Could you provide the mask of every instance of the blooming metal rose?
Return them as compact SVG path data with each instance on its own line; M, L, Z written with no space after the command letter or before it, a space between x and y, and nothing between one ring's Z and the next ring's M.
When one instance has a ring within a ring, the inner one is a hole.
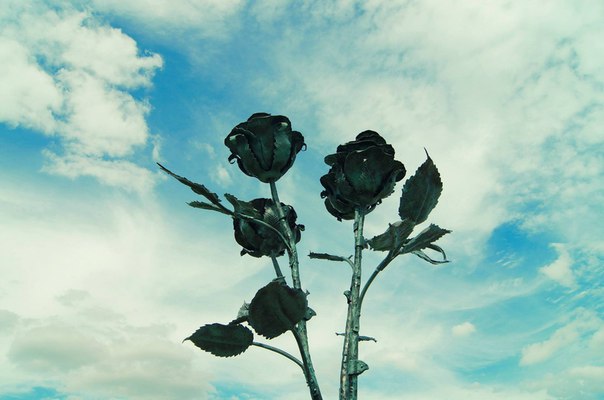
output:
M254 257L271 256L279 256L284 254L286 246L278 232L281 232L281 226L277 212L271 199L258 198L251 201L250 203L258 213L255 217L267 224L267 225L262 224L243 218L238 217L234 218L235 241L243 247L240 255L249 254ZM297 216L295 210L291 206L281 203L285 214L285 218L291 229L296 241L299 242L301 237L301 232L304 228L304 225L296 225L296 220Z
M396 182L402 180L406 172L404 166L401 162L394 159L395 150L376 132L367 130L357 135L356 140L347 143L337 147L337 152L325 157L325 163L331 167L328 173L320 178L325 190L320 194L325 200L325 206L330 213L339 219L353 219L355 210L362 210L366 213L372 211L381 200L387 197L393 192Z
M230 162L236 160L243 173L256 178L265 183L275 182L285 174L294 163L297 153L305 146L304 138L300 132L292 131L290 120L284 116L275 116L265 113L254 113L248 120L237 125L225 139L225 144L232 153L229 157Z

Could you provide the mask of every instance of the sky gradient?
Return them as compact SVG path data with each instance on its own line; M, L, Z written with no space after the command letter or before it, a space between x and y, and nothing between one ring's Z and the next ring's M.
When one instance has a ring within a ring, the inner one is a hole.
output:
M325 399L337 398L341 338L333 334L344 329L349 272L345 265L307 259L310 250L347 256L353 252L352 223L337 221L324 210L319 179L328 169L322 158L366 129L376 130L391 144L411 175L429 153L441 173L445 190L428 221L454 231L439 241L453 262L436 268L413 256L401 257L380 276L366 297L361 333L379 340L361 344L360 356L371 368L359 378L360 398L378 400L604 399L604 131L604 3L600 1L389 1L87 0L4 0L0 14L0 400L219 399L306 399L308 395L300 369L283 358L254 347L235 359L218 359L181 340L206 323L231 321L243 302L274 277L270 261L240 255L228 218L186 206L196 195L158 170L156 161L220 194L231 193L242 199L270 196L270 190L228 163L224 138L237 123L260 111L288 116L309 146L278 185L282 202L293 205L305 229L300 245L302 282L316 315L309 323L311 351ZM401 185L366 219L366 237L377 235L396 219ZM380 254L365 252L365 278L380 260ZM296 352L292 338L283 336L270 343Z

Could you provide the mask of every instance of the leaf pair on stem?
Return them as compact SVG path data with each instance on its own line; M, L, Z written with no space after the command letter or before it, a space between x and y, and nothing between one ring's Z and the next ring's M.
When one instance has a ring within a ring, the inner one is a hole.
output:
M216 323L203 326L185 340L189 340L201 349L220 357L229 357L238 355L242 353L253 344L253 334L251 330L240 323L246 321L259 334L269 339L275 338L289 330L293 330L296 324L304 318L308 308L306 294L299 289L291 288L277 281L273 281L258 291L246 309L245 313L232 322L226 325Z

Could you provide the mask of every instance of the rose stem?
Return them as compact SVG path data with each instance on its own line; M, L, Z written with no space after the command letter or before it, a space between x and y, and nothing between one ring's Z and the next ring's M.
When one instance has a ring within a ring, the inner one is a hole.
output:
M313 400L322 400L322 397L315 373L310 354L308 342L308 338L306 326L306 321L303 320L298 323L293 331L301 356L304 366L304 374ZM299 263L296 245L294 236L286 220L285 214L282 208L275 182L270 182L271 195L280 220L282 229L289 244L288 249L288 253L290 264L293 284L294 288L301 289L301 285L299 269Z

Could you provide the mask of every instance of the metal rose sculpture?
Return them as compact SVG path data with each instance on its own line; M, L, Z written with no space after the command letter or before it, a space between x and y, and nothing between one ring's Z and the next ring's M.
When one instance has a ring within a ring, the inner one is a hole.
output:
M272 200L261 198L252 200L250 203L253 209L250 214L254 215L254 219L246 218L234 218L233 221L235 236L235 240L243 247L241 254L248 254L255 257L267 256L272 257L280 256L284 255L286 245L284 240L278 213ZM284 211L287 223L294 236L296 243L300 241L303 225L296 225L296 220L297 216L293 207L281 203L281 207ZM254 221L264 221L262 224Z
M368 213L393 192L396 182L402 180L406 173L404 165L399 161L394 159L395 150L376 132L367 130L357 135L356 140L338 146L336 153L326 156L324 161L332 168L320 180L325 189L320 196L326 197L325 204L328 211L339 219L354 219L354 210L359 208Z
M245 121L235 126L224 141L231 153L228 159L236 162L243 173L269 185L272 197L244 201L230 194L223 195L231 207L224 206L221 198L205 186L173 173L161 165L162 170L189 187L204 199L188 203L192 207L221 213L232 218L235 240L242 248L241 255L270 258L276 277L257 291L249 303L244 302L234 319L227 323L211 323L202 326L187 339L201 349L219 357L237 356L253 346L268 350L287 358L301 368L313 400L320 400L322 396L311 357L306 324L316 314L308 305L307 293L301 284L297 246L304 226L297 224L297 212L279 200L276 183L292 166L298 153L305 147L304 138L300 132L292 130L290 120L284 116L256 113ZM354 256L347 257L328 253L310 252L309 258L348 263L352 270L349 289L345 293L348 311L343 336L339 400L357 400L358 377L370 368L367 363L359 359L359 343L375 339L361 335L360 317L363 301L370 286L381 272L399 255L413 254L432 264L448 263L445 252L435 242L450 231L431 224L412 237L416 226L423 223L437 203L442 189L440 175L430 156L403 185L398 211L398 219L390 224L383 232L368 239L364 232L365 217L393 192L397 183L406 176L404 164L395 159L395 149L377 132L367 130L358 134L354 140L338 146L336 152L324 158L330 170L319 180L324 188L320 195L324 198L327 211L339 220L353 220ZM292 332L300 354L299 358L279 348L254 340L254 333L270 340L287 332ZM368 250L382 252L385 256L363 283L362 277L362 253ZM282 272L277 259L286 254L290 269L291 287ZM443 258L435 259L428 254L428 250L438 253Z
M290 120L284 116L275 116L265 113L254 113L248 120L237 125L225 139L225 144L232 153L229 157L229 161L236 160L241 171L250 176L256 178L265 183L274 182L281 178L293 164L297 154L304 146L304 139L301 133L292 130Z

